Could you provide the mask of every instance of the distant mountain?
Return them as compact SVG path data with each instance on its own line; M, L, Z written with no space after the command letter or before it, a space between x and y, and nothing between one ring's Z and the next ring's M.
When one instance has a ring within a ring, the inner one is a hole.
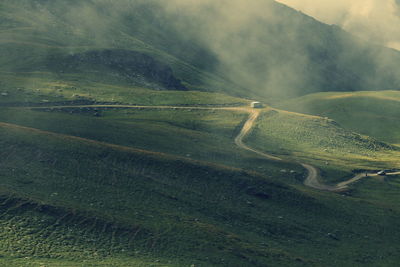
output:
M224 9L215 4L208 8L212 16L199 16L198 32L203 32L203 40L214 40L208 43L212 51L218 55L220 66L226 76L255 94L261 96L285 97L305 94L322 91L343 91L400 89L399 75L400 53L396 51L368 43L355 37L336 26L327 25L290 8L272 1L264 1L260 0L244 6L242 1L233 1L232 5L224 4ZM193 13L194 17L198 16L197 10Z
M66 1L62 0L48 1L41 0L25 1L11 1L5 0L0 3L0 51L3 56L0 59L0 71L23 72L53 72L60 79L69 74L76 73L84 75L89 79L112 83L125 83L160 90L188 90L186 89L207 90L209 84L217 87L227 84L223 79L202 69L213 70L210 64L203 68L200 61L205 60L209 62L217 60L201 47L196 47L194 41L181 42L178 34L171 25L160 23L156 21L157 14L162 14L160 8L149 2L133 1L120 1L127 5L127 11L123 10L123 5L112 4L108 1Z
M2 54L0 71L44 71L61 73L88 73L88 77L109 80L113 83L117 81L155 89L224 91L230 94L267 100L292 97L323 91L396 90L400 88L400 53L393 50L365 43L335 26L323 24L308 16L273 1L265 0L256 0L249 4L243 1L203 1L199 4L188 5L185 1L172 1L167 4L163 1L122 1L114 2L102 0L72 1L58 0L51 1L42 0L5 0L0 3L0 50ZM147 63L128 59L134 54L136 59L146 57ZM106 55L115 58L91 57L87 55ZM111 53L106 51L119 51Z

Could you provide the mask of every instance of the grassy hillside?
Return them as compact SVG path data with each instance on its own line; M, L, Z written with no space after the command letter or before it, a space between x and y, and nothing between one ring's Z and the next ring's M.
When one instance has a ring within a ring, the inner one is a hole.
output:
M396 144L400 143L400 125L399 121L400 109L400 93L397 91L383 91L381 92L357 92L335 93L324 93L314 94L295 99L279 104L281 108L298 112L316 115L324 117L328 117L334 120L344 127L351 130L370 136L374 137L387 142Z
M0 266L122 266L395 266L399 260L400 233L397 229L400 213L397 207L398 178L394 176L383 180L369 177L342 194L317 191L303 186L306 172L297 162L307 162L318 167L325 182L337 182L351 176L354 169L399 168L400 148L388 143L400 143L396 126L399 94L395 92L322 93L295 99L280 105L288 109L321 116L306 115L265 107L245 142L248 146L285 158L282 162L268 160L237 146L234 141L249 116L251 98L273 103L279 99L327 90L395 89L399 87L398 64L400 57L397 52L363 43L336 27L328 26L273 1L257 1L243 8L236 8L239 2L223 0L193 9L157 0L50 0L2 0L0 4L0 169ZM232 16L238 9L244 16ZM368 127L371 121L380 127Z
M352 265L360 263L369 266L394 262L398 259L394 251L399 239L396 223L399 215L396 211L357 199L310 191L299 191L261 175L160 154L121 147L109 146L56 134L1 124L2 155L10 155L1 157L2 215L0 221L3 228L0 250L3 256L1 260L10 266L36 262L53 266L81 266L82 262L88 266L186 266L190 264L216 266L314 265L319 266ZM383 246L390 248L385 250L376 249ZM370 227L379 224L382 228ZM331 254L325 253L328 248Z
M397 260L396 245L398 239L395 222L400 214L378 202L369 202L367 194L344 198L339 195L305 190L301 183L303 179L301 167L291 164L270 162L235 147L233 139L247 115L239 111L206 110L117 109L22 107L2 107L0 121L12 124L1 123L1 164L3 216L0 221L5 229L0 247L1 260L10 266L37 262L53 266L78 266L83 262L89 266L178 266L197 265L226 266L304 265L327 266L362 264L372 266L379 264L391 264ZM289 154L315 163L329 161L332 168L324 168L324 174L329 174L330 181L347 175L351 167L370 166L387 164L373 158L383 152L398 155L383 143L345 131L332 122L319 118L283 112L270 112L260 118L256 129L246 142L252 146L270 151ZM290 139L293 125L306 131L310 125L317 129L315 136L295 149ZM329 148L338 146L337 151L328 156L326 151L318 151L315 141L321 142L328 135L335 143L325 145ZM281 131L276 134L283 140L278 142L268 132L270 124ZM271 115L280 117L275 124L269 120ZM352 154L342 147L341 143L352 148ZM370 227L377 224L381 225L385 231ZM265 140L276 141L271 148ZM376 246L392 248L383 251ZM337 169L349 164L342 172ZM236 168L225 167L219 164L231 165ZM313 153L305 152L310 147ZM325 253L328 248L332 254Z
M107 2L101 1L72 2L58 1L49 2L40 0L28 1L2 1L0 10L2 19L0 23L2 34L0 41L0 51L6 56L1 58L1 70L16 72L49 72L56 76L58 80L63 80L63 74L83 74L84 80L105 81L109 84L133 85L161 90L168 89L183 89L210 90L209 86L214 87L214 91L220 88L235 88L232 84L212 73L200 68L196 63L207 60L209 70L213 59L193 42L186 41L183 46L171 45L169 40L178 40L179 36L169 23L165 22L162 29L155 20L160 14L156 5L140 1L132 2L124 12L116 6L114 11ZM173 48L186 56L176 55L169 50ZM115 12L123 12L120 17ZM182 47L192 47L186 50ZM104 17L109 18L105 22Z
M279 110L272 110L263 114L252 133L247 139L250 144L255 147L291 158L295 157L298 160L307 161L319 166L324 172L321 174L330 182L336 181L351 171L357 169L367 169L394 168L399 167L398 161L400 154L398 148L370 137L361 135L343 128L334 121L330 119Z
M299 182L303 170L298 166L292 164L278 163L267 161L237 147L233 141L247 117L247 113L242 111L208 110L141 109L69 108L37 108L33 109L27 108L4 108L0 114L0 121L33 128L95 140L102 142L160 152L168 153L183 157L228 165L252 170L254 169L269 176L281 176L280 170L284 169L297 171L285 177L286 182ZM96 112L100 117L93 116Z
M26 231L18 231L23 237L15 237L5 234L7 238L32 240L30 244L25 242L15 249L4 240L5 251L10 251L11 256L41 256L42 250L45 257L55 258L78 259L105 258L115 256L118 260L118 254L133 257L151 253L153 261L157 259L154 255L159 254L160 260L164 254L178 262L183 259L197 261L202 259L192 255L194 248L210 257L207 261L212 262L213 253L219 257L224 257L215 246L222 245L227 241L233 245L232 251L241 241L216 225L209 225L212 220L227 220L231 216L242 216L226 208L235 203L235 209L248 206L246 200L236 199L229 206L213 209L216 214L209 214L210 210L205 206L231 202L233 195L239 194L238 190L245 190L252 187L253 182L259 183L257 187L263 183L263 178L258 178L259 182L250 177L241 181L245 184L238 183L241 178L248 176L232 170L210 166L199 166L198 163L182 160L176 160L171 157L129 149L114 149L74 139L68 139L62 136L2 125L2 153L15 156L2 158L2 187L17 194L30 197L26 200L22 199L19 205L12 195L5 200L7 214L10 210L9 220L18 220L10 211L22 213L21 226ZM23 223L35 210L39 211L38 225ZM263 202L253 195L263 191L252 192L241 196ZM69 236L63 233L63 228L73 227ZM48 220L50 224L45 230L40 224ZM219 190L221 186L225 188L229 197ZM280 185L265 183L266 187L275 187ZM51 216L45 221L39 219L44 216ZM235 256L231 259L226 255L226 262L234 260ZM62 229L54 228L53 224L60 225ZM94 233L101 233L100 237L93 236ZM22 212L28 208L27 215ZM233 190L229 184L237 188ZM83 235L78 230L85 231ZM16 172L9 172L14 168Z
M46 105L50 102L91 103L97 102L102 103L118 103L142 105L228 105L232 106L248 104L249 100L229 96L225 94L207 92L191 91L158 91L143 87L129 85L109 84L110 81L87 81L87 76L80 74L60 75L56 75L46 72L24 73L16 73L2 72L0 75L1 79L0 88L0 92L7 94L0 97L0 105L4 106L21 105L38 105L38 103Z

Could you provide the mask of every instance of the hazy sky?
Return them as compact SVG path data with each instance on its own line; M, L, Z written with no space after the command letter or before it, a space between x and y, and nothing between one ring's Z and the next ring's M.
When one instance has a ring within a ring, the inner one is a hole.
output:
M400 50L400 0L276 0L283 3L326 23L339 25L346 30L361 37L373 42L382 43L390 47Z

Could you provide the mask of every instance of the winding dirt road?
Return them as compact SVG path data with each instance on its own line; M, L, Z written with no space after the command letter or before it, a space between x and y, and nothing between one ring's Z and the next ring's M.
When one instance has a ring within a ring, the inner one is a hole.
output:
M243 140L252 130L255 122L264 109L255 109L247 107L210 107L188 106L149 106L127 105L65 105L63 106L54 106L24 107L22 108L37 109L54 109L79 108L118 108L141 109L170 109L177 110L181 109L190 110L217 110L240 111L244 111L250 113L250 114L247 120L244 124L240 132L234 140L236 145L245 150L255 153L264 158L271 160L283 162L284 160L278 157L258 150L250 147L243 142ZM299 163L302 167L307 170L307 176L304 181L305 186L319 190L336 192L346 190L349 185L366 177L378 176L374 173L368 173L367 175L364 173L355 175L353 178L335 185L328 185L321 183L319 179L320 177L318 169L311 165L304 163ZM391 173L387 175L393 175L400 174L400 173ZM298 163L294 161L286 161L292 163Z
M319 181L319 172L317 168L311 165L304 163L299 163L303 168L307 170L307 176L304 181L305 186L319 190L335 192L339 192L347 189L349 185L367 177L377 176L379 174L369 173L361 173L356 175L352 178L346 181L339 183L335 185L328 185L324 184ZM261 156L270 160L283 161L281 158L260 151L250 147L243 143L243 139L247 136L252 129L254 124L261 112L261 109L251 109L249 118L245 123L240 133L235 139L235 144L243 149L253 152ZM400 174L400 173L391 173L387 175L393 175Z
M350 184L357 181L364 177L357 176L347 181L341 183L335 186L325 185L319 181L319 173L318 169L311 165L303 163L299 163L303 168L307 170L307 176L304 181L305 186L320 190L333 192L345 190L348 186ZM253 152L261 156L270 160L281 161L284 160L276 156L265 153L250 147L243 143L243 139L249 134L252 129L255 122L263 109L249 109L250 115L248 119L245 123L241 131L235 139L235 144L243 149Z
M254 123L257 119L260 114L260 110L250 110L250 115L248 119L245 123L243 127L238 135L235 139L235 144L243 149L253 152L263 157L271 160L282 161L282 159L278 157L259 151L250 147L243 143L243 141L244 137L248 135L248 133L252 130Z

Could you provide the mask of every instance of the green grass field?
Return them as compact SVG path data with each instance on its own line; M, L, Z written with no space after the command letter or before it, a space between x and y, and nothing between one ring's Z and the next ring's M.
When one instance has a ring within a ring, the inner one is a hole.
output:
M0 105L39 103L45 104L49 102L76 101L118 102L128 104L155 105L221 105L238 105L249 104L249 100L233 97L223 94L206 92L192 91L183 94L179 91L157 91L141 87L125 85L112 85L99 81L91 80L87 77L78 74L74 75L69 75L65 74L55 75L51 73L6 73L2 72L0 75L1 79L0 88L0 92L7 93L7 96L0 97Z
M395 205L397 188L390 179L386 182L369 179L355 184L346 195L314 191L303 186L304 170L297 164L279 163L260 158L255 154L240 149L232 142L248 116L247 112L220 110L212 107L248 105L248 100L208 92L161 92L135 87L99 84L96 91L92 80L80 88L75 84L56 83L43 73L28 78L13 74L3 74L9 94L1 98L0 120L1 124L1 178L2 198L0 224L3 230L0 245L0 263L9 266L189 266L283 266L391 266L398 261L397 246L399 238L396 225L400 215ZM282 111L266 110L259 118L252 133L244 141L251 146L296 161L309 162L321 168L322 178L328 182L336 182L350 177L352 169L397 167L398 149L386 143L345 129L330 119ZM205 110L103 108L49 108L45 106L113 103L209 107ZM84 97L72 97L73 92Z
M296 181L296 177L304 172L301 167L291 164L278 164L258 157L252 153L240 149L234 144L233 139L238 133L243 123L247 118L247 113L212 110L187 110L133 109L97 110L101 113L101 117L93 117L93 110L83 110L79 108L63 110L34 109L18 108L4 108L0 114L0 121L30 127L52 132L86 138L102 142L177 155L186 158L218 163L252 170L256 166L256 171L275 176L281 174L280 169L295 170L297 172L287 176L287 181Z
M88 266L131 266L151 264L178 266L197 265L264 266L269 264L298 265L329 265L361 262L373 266L384 261L389 263L398 259L392 250L378 251L373 242L377 240L385 240L386 244L393 244L398 237L394 221L398 219L398 213L355 197L347 198L331 193L319 193L296 184L297 189L278 183L278 177L270 178L262 175L160 154L107 146L54 134L9 126L2 126L1 136L2 150L1 171L3 194L3 214L1 220L4 230L0 248L4 256L3 261L18 264L43 261L50 266L80 266L84 260ZM384 232L377 228L370 227L376 224L382 225ZM332 252L328 255L324 254L327 248ZM331 231L339 240L332 238ZM389 218L382 218L386 214L390 214Z
M248 137L248 141L253 147L257 147L266 151L271 151L275 153L291 159L295 158L299 161L308 162L318 166L322 171L322 175L328 182L336 182L342 180L346 177L351 177L351 171L359 169L399 168L398 160L400 156L400 151L397 147L370 137L361 135L343 128L334 121L325 118L278 110L274 110L269 112L265 112L260 118L252 134Z
M49 98L58 87L53 90L42 89L39 97L49 99L47 103L32 97L27 102L18 94L14 101L4 102L0 114L1 130L1 161L2 215L0 222L4 230L0 247L1 261L10 266L171 266L263 266L267 265L310 266L335 266L339 265L391 266L398 260L396 243L399 239L396 226L400 211L394 209L396 188L390 184L377 186L363 186L375 180L365 180L353 186L346 196L308 189L303 187L304 171L298 164L278 163L260 158L255 154L240 149L232 142L248 116L246 112L221 110L167 109L46 108L57 103L80 104L76 100L65 98L55 100ZM252 147L279 155L291 160L309 162L321 168L323 178L330 183L350 177L351 170L358 168L382 168L395 165L398 153L396 148L377 140L344 129L332 121L324 118L287 112L266 110L258 120L252 133L244 141ZM198 106L248 104L247 100L221 96L219 101L211 102L212 93L203 93L205 98L195 98L192 92L175 92L182 95L182 100L171 98L171 103L162 99L142 103L146 105L183 105L188 99L197 99L191 103ZM121 95L129 90L141 92L139 88L117 87ZM93 99L98 100L99 96L93 91ZM388 185L392 193L385 195Z
M280 108L288 110L331 118L346 128L387 142L396 144L400 143L399 113L400 107L400 92L396 91L383 91L379 92L365 92L331 93L323 93L313 94L284 102L278 105Z

